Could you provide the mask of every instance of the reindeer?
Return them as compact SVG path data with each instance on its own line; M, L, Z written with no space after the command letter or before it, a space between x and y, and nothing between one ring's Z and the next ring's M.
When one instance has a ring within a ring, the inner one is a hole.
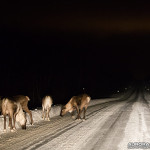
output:
M2 101L2 113L4 117L4 133L6 130L6 117L8 114L9 118L9 125L11 132L14 132L15 128L16 130L15 123L16 121L19 122L22 128L22 129L26 129L26 118L21 106L22 105L18 102L13 101L11 98L3 98ZM12 119L13 121L13 127L12 124Z
M20 103L22 107L22 108L25 112L29 114L30 118L30 124L33 125L33 121L32 114L28 107L28 101L30 101L29 97L28 96L20 95L15 95L17 96L13 96L13 100Z
M67 104L63 107L61 111L60 116L64 116L67 112L71 112L70 113L74 112L75 109L77 112L77 118L75 119L81 119L81 118L80 116L84 108L84 113L83 120L85 120L85 116L88 105L91 99L91 97L86 94L84 94L77 96L73 96Z
M51 97L52 96L45 96L44 98L43 96L42 103L42 110L43 108L42 115L42 119L43 117L45 121L45 116L47 120L50 121L50 118L49 113L51 109L51 104L52 106L53 101Z

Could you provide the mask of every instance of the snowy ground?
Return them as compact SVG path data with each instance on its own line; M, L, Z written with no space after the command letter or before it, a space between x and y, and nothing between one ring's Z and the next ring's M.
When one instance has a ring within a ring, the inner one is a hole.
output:
M44 150L82 150L127 150L129 143L135 143L139 146L138 144L145 143L150 144L150 100L149 102L150 95L149 93L127 92L119 97L106 99L92 100L88 108L87 113L87 117L86 121L77 121L73 120L69 114L63 117L59 117L60 111L60 106L53 106L51 113L51 121L42 121L41 116L41 109L32 111L35 124L32 126L28 125L26 131L19 129L14 133L9 132L5 133L1 133L0 145L0 149L4 149L8 150L12 149L19 150L27 149L32 150L36 149L39 150L45 149ZM148 147L150 150L150 145L147 145ZM131 148L136 149L135 146ZM0 122L3 122L2 119Z
M37 122L43 121L42 116L41 118L42 114L42 108L36 108L38 109L31 110L33 116L34 122L35 123L39 123ZM59 116L60 114L61 109L61 105L54 105L56 106L52 106L50 113L50 117L53 118L51 117ZM112 101L120 98L108 98L106 99L99 99L91 100L90 104L88 105L90 106L106 102ZM4 133L3 132L3 128L4 120L2 115L0 115L0 134ZM27 126L30 126L29 120L30 120L28 113L27 115ZM16 127L17 129L21 127L20 126L19 123L16 123ZM8 118L7 120L7 125L8 123ZM8 131L9 133L9 130Z

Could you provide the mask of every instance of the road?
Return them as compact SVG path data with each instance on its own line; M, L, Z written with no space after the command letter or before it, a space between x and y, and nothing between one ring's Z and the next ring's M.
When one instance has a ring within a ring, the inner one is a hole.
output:
M57 150L126 150L129 142L145 142L150 143L150 107L148 98L150 97L148 93L140 92L137 91L133 92L128 92L120 96L120 98L113 101L105 102L88 107L87 113L87 117L85 121L79 120L73 120L69 114L63 117L58 116L51 118L51 121L42 121L28 127L26 131L20 129L14 133L9 133L1 134L0 145L0 149L7 150L13 150L11 149L20 150Z

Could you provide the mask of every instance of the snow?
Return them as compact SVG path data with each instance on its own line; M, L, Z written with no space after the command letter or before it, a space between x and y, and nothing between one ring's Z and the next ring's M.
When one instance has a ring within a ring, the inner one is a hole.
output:
M62 105L56 105L52 106L50 113L50 118L54 117L49 124L48 120L45 123L42 119L42 108L39 108L32 110L34 124L31 128L28 120L27 126L28 126L26 131L20 130L17 132L20 134L14 133L10 134L5 134L1 135L1 140L0 145L2 149L7 147L7 150L12 149L20 150L21 149L49 149L49 148L57 150L58 149L68 150L93 149L97 150L101 149L110 150L127 150L128 143L136 142L139 143L150 143L150 118L149 120L150 112L149 108L150 104L150 95L148 92L145 94L135 92L133 93L130 92L130 94L121 95L117 97L113 98L99 99L91 100L88 110L87 109L86 121L78 120L72 120L69 114L64 117L59 117ZM2 115L0 119L1 127L1 131L3 131L3 119ZM13 143L17 143L14 146ZM9 135L5 137L4 135ZM114 101L116 102L109 102ZM7 131L10 132L10 130Z
M150 135L148 131L148 126L147 128L145 117L144 117L149 111L150 110L146 110L145 104L143 102L143 97L140 96L137 101L133 104L132 108L132 112L131 113L128 121L124 132L125 134L123 139L118 146L118 150L123 149L127 149L127 144L131 142L150 142ZM146 96L150 98L150 95L146 95ZM147 102L149 103L148 100Z
M37 123L43 120L42 117L42 107L40 108L36 108L38 109L31 110L34 122L35 123ZM61 104L59 105L53 105L51 108L50 114L50 118L57 116L61 115L60 114L61 109L62 105ZM118 99L116 98L108 98L106 99L99 99L91 100L89 106L95 105L101 103L112 101ZM2 134L3 133L4 121L2 114L0 117L0 134ZM30 126L30 122L29 121L30 119L28 114L26 114L27 116L27 126ZM8 118L7 116L6 128L7 132L11 132L10 131L8 128ZM16 122L16 129L17 129L21 128L19 123Z

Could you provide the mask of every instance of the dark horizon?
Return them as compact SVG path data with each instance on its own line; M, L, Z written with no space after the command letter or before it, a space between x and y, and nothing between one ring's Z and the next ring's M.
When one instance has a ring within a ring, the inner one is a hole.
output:
M41 98L46 94L50 94L54 99L54 104L63 103L67 102L71 96L81 94L84 88L87 93L93 98L98 98L110 96L113 93L128 86L133 82L139 82L148 81L150 78L149 64L150 66L149 55L150 25L148 14L149 14L149 10L146 4L142 3L142 4L137 3L136 7L131 3L127 2L122 5L123 3L111 3L107 6L106 3L94 2L88 3L85 5L76 3L74 6L74 1L70 1L69 5L66 0L65 2L52 3L40 5L38 1L36 6L32 4L27 6L22 4L21 2L15 5L6 5L8 11L2 9L3 14L1 25L0 45L1 53L0 66L1 70L0 79L0 95L10 95L23 94L31 97L31 104L33 108L41 105ZM91 6L89 10L86 6Z

